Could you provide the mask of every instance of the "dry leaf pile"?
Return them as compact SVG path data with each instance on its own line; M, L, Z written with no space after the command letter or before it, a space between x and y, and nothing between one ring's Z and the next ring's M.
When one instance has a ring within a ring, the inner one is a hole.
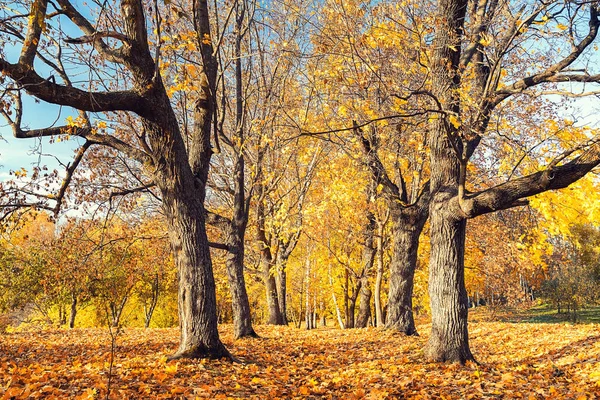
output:
M233 340L231 326L222 326L222 337L228 347L243 363L203 360L166 361L166 356L177 348L178 334L177 329L126 329L117 336L110 386L110 398L254 398L261 399L314 398L337 399L434 398L449 399L464 398L587 399L600 398L600 328L596 325L540 324L493 322L477 322L470 325L472 349L480 364L463 365L424 363L422 349L427 339L429 325L419 325L420 337L408 337L373 328L351 330L323 329L308 331L285 327L257 326L261 339ZM105 398L109 382L111 338L107 329L77 329L16 333L0 336L0 399L60 399L71 398L84 399Z

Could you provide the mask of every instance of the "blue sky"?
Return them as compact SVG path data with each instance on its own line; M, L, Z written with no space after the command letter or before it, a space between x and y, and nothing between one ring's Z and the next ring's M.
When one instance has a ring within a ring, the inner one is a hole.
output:
M59 162L52 157L40 155L40 148L42 154L51 154L55 156L62 162L66 164L73 158L75 149L79 146L81 139L75 138L57 143L49 144L49 138L37 139L14 139L11 127L7 125L6 120L2 119L0 123L0 134L3 139L0 143L0 180L4 180L10 170L16 170L22 168L31 170L32 165L42 164L52 168L59 168ZM36 103L30 98L24 98L23 105L23 112L24 128L40 128L47 127L55 123L62 124L68 115L77 116L72 110L64 108L62 110L56 106L42 102Z

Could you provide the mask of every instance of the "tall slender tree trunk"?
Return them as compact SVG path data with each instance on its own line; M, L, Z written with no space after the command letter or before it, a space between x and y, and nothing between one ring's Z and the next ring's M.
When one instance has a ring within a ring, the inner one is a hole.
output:
M243 26L246 13L246 2L238 2L236 8L235 65L236 99L236 127L234 137L236 145L232 148L235 152L234 175L234 210L229 229L227 242L228 250L226 265L228 279L232 301L232 306L234 325L234 337L237 339L245 337L258 337L252 326L251 314L244 276L244 263L245 245L244 240L248 218L247 200L245 190L245 167L244 152L242 148L245 138L243 89L241 45L244 31Z
M287 275L286 271L287 263L287 259L283 259L283 257L278 257L276 269L277 269L277 275L276 280L278 296L279 308L281 315L283 325L288 325L287 312Z
M145 328L149 328L153 314L157 304L159 295L159 275L157 272L151 285L152 295L150 302L150 304L146 309L146 305L144 305L145 309Z
M263 281L265 285L266 300L268 309L268 319L267 323L273 325L284 325L283 320L279 305L277 286L275 275L274 266L277 255L274 256L271 249L271 240L267 239L267 234L265 226L266 222L265 201L266 194L263 179L263 168L262 164L266 147L259 148L257 159L257 182L256 189L258 201L256 210L257 216L257 223L256 240L260 247L261 257L262 273Z
M310 276L311 268L311 263L310 258L307 257L305 261L305 269L304 273L305 287L306 296L305 303L305 324L307 330L311 329L311 313L310 294L310 290L311 274Z
M331 271L331 265L329 265L328 268L328 276L331 290L332 298L333 301L337 319L340 329L344 329L345 328L344 323L342 318L342 314L339 306L337 300L335 293L333 277Z
M376 241L376 259L377 269L374 293L374 301L375 315L377 327L383 327L385 323L383 316L381 300L381 291L383 278L384 264L383 256L384 256L383 240L384 228L385 223L379 220Z
M72 293L72 298L70 310L69 321L69 329L74 329L77 312L77 303L78 301L76 293Z
M239 232L232 233L228 241L229 250L227 254L226 265L229 286L232 299L232 306L234 326L234 337L237 339L245 337L258 337L252 326L251 313L246 287L243 268L244 268L244 253L243 232Z

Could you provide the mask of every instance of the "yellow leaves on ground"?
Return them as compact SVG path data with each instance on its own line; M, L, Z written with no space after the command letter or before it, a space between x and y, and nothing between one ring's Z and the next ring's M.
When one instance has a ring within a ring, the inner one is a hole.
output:
M256 327L262 338L233 341L231 326L222 326L222 335L229 349L245 363L232 364L224 361L186 360L167 362L164 356L177 348L178 334L177 329L127 329L118 337L111 386L111 398L253 398L257 399L320 398L369 399L404 398L479 399L483 398L566 399L591 399L600 394L600 335L596 325L586 325L472 322L472 347L481 365L432 364L424 362L422 351L430 326L423 324L417 326L422 336L408 338L389 331L374 329L341 330L325 329L307 331L284 327ZM106 329L80 329L82 330L21 333L3 336L0 342L0 399L21 398L73 398L82 399L105 398L107 389L110 353L110 337Z

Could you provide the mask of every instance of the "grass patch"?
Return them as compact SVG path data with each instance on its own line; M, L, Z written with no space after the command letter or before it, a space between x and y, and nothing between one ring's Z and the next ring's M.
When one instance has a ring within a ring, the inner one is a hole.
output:
M521 323L567 323L572 322L572 318L571 314L564 312L558 313L558 310L547 304L536 306L527 310L507 309L503 309L494 311L490 310L486 311L490 314L490 320L494 320L506 322ZM600 305L596 305L583 308L577 311L577 323L586 324L600 324Z

